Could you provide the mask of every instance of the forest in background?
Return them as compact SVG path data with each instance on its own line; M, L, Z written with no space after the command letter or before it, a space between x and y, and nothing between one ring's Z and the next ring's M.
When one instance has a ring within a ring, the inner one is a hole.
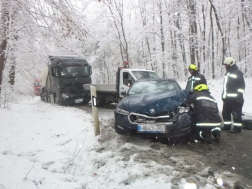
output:
M231 56L235 58L238 66L246 77L251 77L252 47L251 43L252 39L252 2L248 0L224 0L220 1L214 0L1 0L0 41L0 79L2 99L11 101L13 92L26 93L32 93L32 83L39 75L48 62L48 55L78 55L87 59L93 69L92 83L115 83L116 71L118 66L122 66L123 61L130 62L130 68L144 68L156 71L160 77L173 78L179 81L184 81L189 77L188 66L192 63L197 65L201 73L205 75L207 79L221 79L225 73L225 68L221 65L224 57Z

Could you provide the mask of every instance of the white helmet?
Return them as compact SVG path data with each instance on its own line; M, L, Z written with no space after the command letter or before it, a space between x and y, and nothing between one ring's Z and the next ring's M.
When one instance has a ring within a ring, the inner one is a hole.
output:
M234 58L230 57L229 57L225 58L225 59L223 63L224 65L228 65L231 66L235 65L236 62Z

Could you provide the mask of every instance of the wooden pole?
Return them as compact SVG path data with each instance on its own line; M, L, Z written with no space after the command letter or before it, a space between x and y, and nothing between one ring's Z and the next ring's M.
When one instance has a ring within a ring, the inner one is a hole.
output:
M94 123L94 128L95 136L99 135L100 134L99 121L98 113L97 104L97 95L96 88L94 86L90 86L91 96L92 108Z

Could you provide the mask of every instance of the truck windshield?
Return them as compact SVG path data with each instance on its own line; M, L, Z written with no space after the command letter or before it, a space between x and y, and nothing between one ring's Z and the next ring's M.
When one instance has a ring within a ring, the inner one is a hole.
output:
M73 66L64 66L60 68L60 76L63 77L75 77L79 76L82 77L89 76L90 74L89 66L87 65L80 65L76 66L77 65Z
M144 79L151 79L160 78L155 72L143 71L132 71L132 72L137 79L137 80Z
M129 95L144 94L153 93L157 93L168 92L176 90L181 90L180 86L174 81L164 80L166 81L146 81L138 82L134 83L132 87L130 89L128 93Z

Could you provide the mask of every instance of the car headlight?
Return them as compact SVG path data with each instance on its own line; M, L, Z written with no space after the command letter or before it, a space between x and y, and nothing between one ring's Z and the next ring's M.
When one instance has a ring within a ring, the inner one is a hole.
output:
M66 95L68 94L62 93L62 97L64 98L68 98L70 96Z
M179 106L178 109L178 113L186 113L190 111L190 108L189 107L185 107Z
M116 112L121 114L128 115L130 112L117 107L116 110Z

